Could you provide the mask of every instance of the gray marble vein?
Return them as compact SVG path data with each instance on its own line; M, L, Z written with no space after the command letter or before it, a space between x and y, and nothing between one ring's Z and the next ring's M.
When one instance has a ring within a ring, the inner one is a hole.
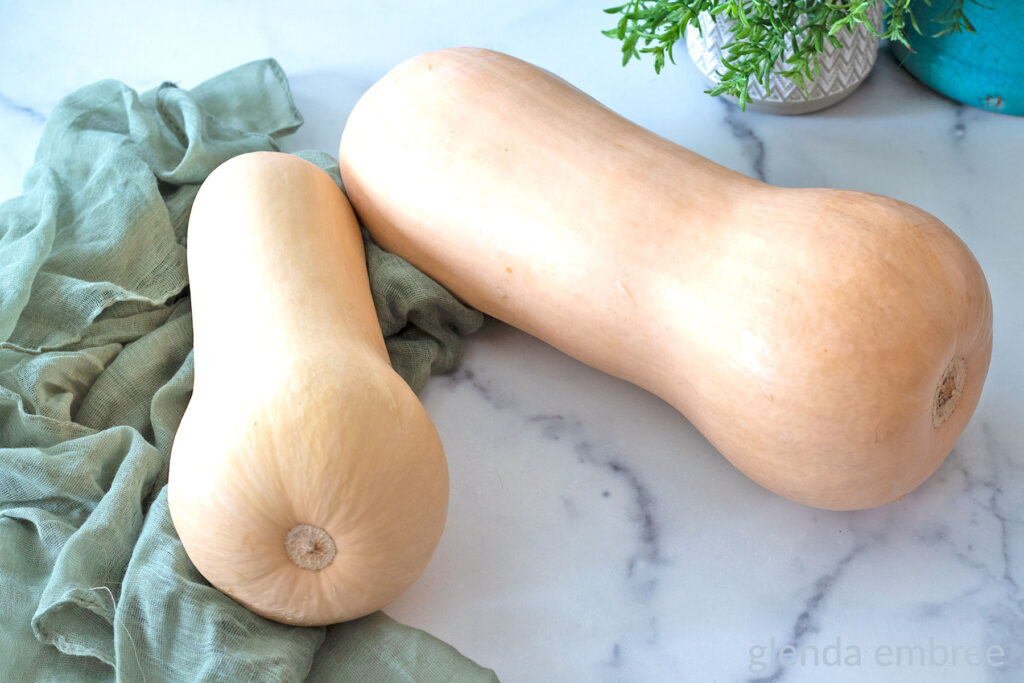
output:
M626 490L628 517L635 530L634 547L625 558L624 567L625 577L636 600L649 603L657 589L659 572L668 564L661 551L661 537L656 503L641 473L630 462L629 456L609 449L588 435L584 424L580 419L562 414L530 414L524 406L524 401L508 392L500 390L473 368L465 364L446 379L451 388L468 385L496 410L509 414L535 430L546 440L567 442L571 447L577 463L606 472ZM571 516L580 514L570 499L563 499L567 514ZM601 488L602 498L612 498L610 488Z
M657 597L661 575L671 569L672 562L663 554L661 525L657 501L640 467L634 464L630 455L609 447L593 437L583 421L569 413L531 413L529 396L521 396L503 388L484 372L474 368L472 363L465 364L445 379L445 383L452 392L467 386L505 420L511 420L534 432L541 440L559 445L560 451L573 454L575 463L604 474L598 495L611 504L608 511L621 510L631 529L631 547L622 548L619 567L632 600L641 605L651 605ZM643 620L643 633L631 633L647 647L657 647L659 635L657 612L651 609ZM629 661L630 651L623 642L615 641L611 647L611 654L604 663L612 669L622 669ZM571 520L579 520L583 515L574 496L565 493L560 498L566 517ZM622 497L626 504L618 502Z
M808 640L821 631L821 621L820 614L823 604L827 601L835 586L847 571L850 564L863 554L868 545L863 542L858 542L827 571L819 576L813 583L810 594L803 602L801 611L797 614L786 641L779 644L780 649L788 647L797 650L805 646ZM784 680L796 670L777 664L768 676L751 678L748 683L773 683Z
M764 182L768 182L765 167L767 152L765 143L752 127L753 117L749 118L733 105L725 100L721 100L724 111L723 121L732 136L740 143L743 154L750 164L751 176Z
M963 105L956 105L953 109L955 120L952 130L954 143L960 143L965 140L967 133L966 115L965 114L966 107Z
M20 104L12 99L2 92L0 92L0 108L28 118L37 123L41 123L45 122L46 118L44 114L29 106Z

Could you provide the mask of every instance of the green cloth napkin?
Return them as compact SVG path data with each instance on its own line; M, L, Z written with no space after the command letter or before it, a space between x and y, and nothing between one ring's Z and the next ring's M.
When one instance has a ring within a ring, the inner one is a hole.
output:
M22 195L0 206L0 680L251 681L492 681L495 677L434 637L377 613L360 620L324 628L291 627L258 617L209 585L190 563L170 521L166 500L169 450L192 387L191 322L185 255L187 217L200 183L221 162L243 152L278 149L278 139L302 124L283 73L275 60L248 63L188 91L167 83L141 95L117 81L101 81L70 94L57 105L47 123ZM395 368L418 390L432 372L449 370L459 357L459 338L480 326L482 318L401 259L366 244L374 299ZM304 154L340 181L335 160L325 153Z

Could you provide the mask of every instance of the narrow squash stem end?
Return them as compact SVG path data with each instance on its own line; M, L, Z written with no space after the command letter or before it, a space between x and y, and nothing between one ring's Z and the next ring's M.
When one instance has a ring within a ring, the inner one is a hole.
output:
M932 419L933 427L938 428L946 421L953 412L963 392L966 378L966 360L962 357L957 357L952 359L943 374L936 389L933 405L933 412Z
M299 568L316 571L324 568L331 564L336 554L336 547L332 537L322 528L307 524L298 524L289 531L284 544L288 558Z

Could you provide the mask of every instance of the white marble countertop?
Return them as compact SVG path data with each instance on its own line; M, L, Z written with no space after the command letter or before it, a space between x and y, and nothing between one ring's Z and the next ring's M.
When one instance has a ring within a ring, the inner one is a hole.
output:
M949 224L973 250L989 279L995 309L995 347L988 382L974 418L940 472L900 503L869 511L838 513L805 508L763 490L736 471L673 409L647 393L594 371L513 329L493 322L468 342L465 360L454 376L434 378L422 397L446 444L453 484L447 533L422 579L387 610L392 616L443 638L508 681L1024 681L1024 273L1024 120L964 108L926 90L883 54L870 78L853 96L829 110L798 118L746 114L704 95L697 71L685 62L656 78L649 62L620 68L617 45L598 32L611 24L598 1L334 3L295 2L63 3L59 12L42 3L7 1L0 15L0 199L17 194L49 110L68 91L100 78L117 78L141 90L170 79L187 87L246 61L273 55L287 72L306 123L285 149L319 148L334 153L346 116L359 95L398 61L431 48L472 44L506 51L555 71L632 120L724 165L779 185L849 188L884 193L923 207ZM1002 650L999 667L971 664L967 654ZM802 665L777 656L789 644L805 657Z

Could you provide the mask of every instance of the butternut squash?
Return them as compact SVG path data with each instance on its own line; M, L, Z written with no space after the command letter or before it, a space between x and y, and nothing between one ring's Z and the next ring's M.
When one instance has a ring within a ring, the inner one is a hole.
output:
M644 387L677 408L742 472L774 492L808 505L833 509L867 508L898 500L932 474L950 451L978 403L991 352L992 316L989 292L980 266L959 238L936 218L906 203L863 192L772 187L712 162L626 120L549 72L504 54L461 47L427 53L399 65L366 92L349 116L340 144L341 173L354 208L377 241L431 275L471 305L545 341L594 367Z
M447 513L448 473L441 443L433 425L413 392L391 367L372 303L359 226L343 194L323 170L293 155L262 151L237 157L216 168L200 189L190 217L187 254L193 311L195 388L172 447L168 499L172 519L190 559L209 582L258 614L293 625L320 625L358 618L383 606L419 577L441 536Z

